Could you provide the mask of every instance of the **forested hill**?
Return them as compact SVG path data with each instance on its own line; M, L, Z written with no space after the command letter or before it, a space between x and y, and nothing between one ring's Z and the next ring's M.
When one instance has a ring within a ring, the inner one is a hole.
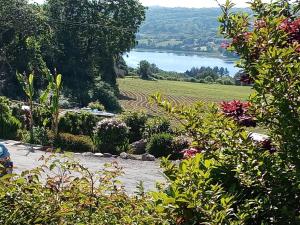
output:
M197 51L218 51L220 44L224 39L218 34L218 25L219 27L218 17L221 13L220 8L175 8L153 7L149 7L146 14L146 19L141 28L138 36L139 48L164 49L174 50Z

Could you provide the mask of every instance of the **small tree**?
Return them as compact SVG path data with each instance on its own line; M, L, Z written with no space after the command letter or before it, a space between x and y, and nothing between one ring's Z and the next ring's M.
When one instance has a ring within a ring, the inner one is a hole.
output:
M149 79L152 74L151 68L151 64L147 61L145 60L141 60L143 61L140 61L138 72L138 73L142 79Z

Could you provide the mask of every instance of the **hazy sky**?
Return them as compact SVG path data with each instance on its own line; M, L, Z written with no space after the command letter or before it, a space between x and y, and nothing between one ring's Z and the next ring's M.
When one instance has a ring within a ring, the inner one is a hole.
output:
M155 6L176 7L194 7L198 8L205 7L217 7L216 1L214 0L139 0L146 6ZM245 2L249 1L247 0L233 0L234 3L236 3L237 7L244 7L248 5ZM31 0L29 1L41 3L45 0ZM219 0L220 4L221 3L225 2L225 0Z

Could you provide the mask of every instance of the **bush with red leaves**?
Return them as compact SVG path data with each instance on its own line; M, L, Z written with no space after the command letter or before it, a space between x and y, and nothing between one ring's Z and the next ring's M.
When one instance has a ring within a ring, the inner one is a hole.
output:
M300 18L295 19L297 20L292 20L288 18L284 20L278 28L284 31L288 34L288 41L289 43L299 45L300 43ZM300 52L300 46L298 46L297 49L298 52Z
M249 127L256 127L256 121L255 119L249 112L250 103L248 102L244 102L233 100L235 101L226 102L222 102L221 105L222 113L228 117L233 118L239 125Z
M183 154L183 158L185 159L189 158L193 158L196 154L201 152L199 149L195 148L188 148L190 149L186 149L180 152Z

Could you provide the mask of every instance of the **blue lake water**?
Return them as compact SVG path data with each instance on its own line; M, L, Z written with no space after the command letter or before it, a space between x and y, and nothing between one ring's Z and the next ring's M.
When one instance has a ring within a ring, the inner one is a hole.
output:
M226 58L216 58L203 55L199 55L187 53L162 52L150 51L142 51L134 50L125 55L124 58L128 66L136 68L141 60L146 60L157 65L161 69L167 71L184 72L191 69L193 67L199 67L203 66L208 67L215 67L215 66L227 68L231 76L232 76L240 70L234 66L234 62L226 60Z

